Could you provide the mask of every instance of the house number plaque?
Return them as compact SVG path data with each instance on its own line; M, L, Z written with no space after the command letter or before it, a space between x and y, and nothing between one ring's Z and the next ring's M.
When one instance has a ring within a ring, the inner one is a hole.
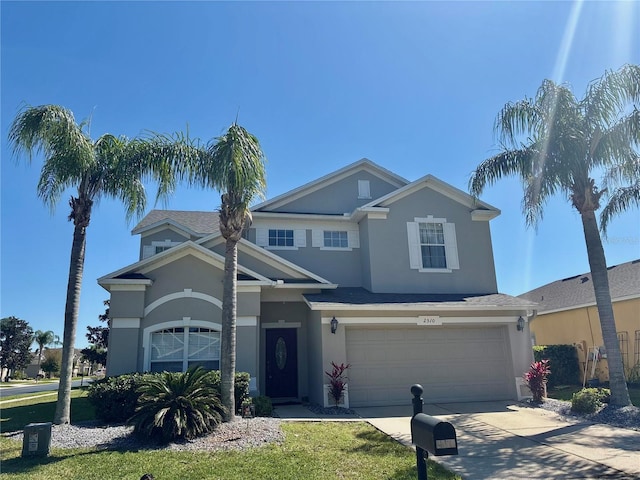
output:
M283 370L285 368L287 357L287 353L286 344L283 338L279 337L276 342L275 350L275 354L276 364L279 370Z
M442 320L440 317L436 316L420 316L419 315L417 324L419 325L430 326L442 325Z

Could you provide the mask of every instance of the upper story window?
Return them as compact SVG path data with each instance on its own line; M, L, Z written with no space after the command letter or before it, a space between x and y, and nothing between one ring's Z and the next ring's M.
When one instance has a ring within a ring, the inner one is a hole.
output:
M358 180L358 198L365 199L371 199L370 184L369 180Z
M268 246L289 247L294 247L294 230L274 229L269 229L268 236Z
M354 227L346 230L336 230L329 228L314 228L312 231L312 247L321 249L322 250L351 250L354 248L359 248L359 231Z
M324 247L343 248L348 248L348 238L347 231L324 231Z
M150 245L143 245L142 260L152 256L163 252L171 248L180 244L180 242L175 242L168 239L163 241L152 241Z
M460 268L458 256L455 228L455 224L449 223L443 218L435 218L429 216L425 218L415 218L413 222L407 222L410 268L425 272L445 273Z
M294 250L302 247L306 247L306 229L272 228L256 228L256 245L269 249L278 250Z
M447 268L445 249L444 230L442 223L434 223L422 222L418 224L419 228L421 254L422 264L423 268Z

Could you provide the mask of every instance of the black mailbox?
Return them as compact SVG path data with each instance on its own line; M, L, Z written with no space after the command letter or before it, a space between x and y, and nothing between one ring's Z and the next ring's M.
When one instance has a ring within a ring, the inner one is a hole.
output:
M417 413L411 420L411 425L412 443L417 446L436 456L451 455L458 455L457 442L455 428L448 422L441 421L434 417L421 413Z

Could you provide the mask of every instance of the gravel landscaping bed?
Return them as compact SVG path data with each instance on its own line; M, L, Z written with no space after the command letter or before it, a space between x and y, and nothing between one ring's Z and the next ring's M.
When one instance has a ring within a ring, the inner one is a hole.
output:
M528 406L539 408L554 412L562 416L573 419L584 419L596 423L605 424L617 427L626 428L640 431L640 408L633 406L617 407L606 405L598 411L592 414L578 414L571 411L571 402L547 398L542 404L538 404L531 402L524 402Z
M125 450L162 449L178 451L183 450L209 451L230 450L242 450L272 443L281 443L284 438L279 419L262 417L247 419L236 417L236 421L220 424L216 430L208 436L162 445L155 445L142 441L132 433L133 427L122 425L104 425L97 422L87 422L71 425L52 425L51 448L96 448L108 450ZM22 442L24 437L21 431L4 435Z

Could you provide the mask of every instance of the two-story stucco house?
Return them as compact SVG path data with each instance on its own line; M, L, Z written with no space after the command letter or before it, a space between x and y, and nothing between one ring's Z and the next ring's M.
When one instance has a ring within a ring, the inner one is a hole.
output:
M528 319L534 314L535 303L498 293L489 223L500 211L429 175L412 182L364 159L252 208L253 223L238 246L237 370L251 373L253 390L277 400L305 400L327 405L326 374L332 363L349 363L347 400L350 406L407 404L411 398L409 387L416 382L424 385L426 402L506 399L519 398L522 375L532 360ZM214 369L219 367L224 241L219 232L217 213L152 210L132 231L141 236L140 261L100 278L99 283L111 293L111 327L107 374L112 375L136 371L184 370L195 362Z

